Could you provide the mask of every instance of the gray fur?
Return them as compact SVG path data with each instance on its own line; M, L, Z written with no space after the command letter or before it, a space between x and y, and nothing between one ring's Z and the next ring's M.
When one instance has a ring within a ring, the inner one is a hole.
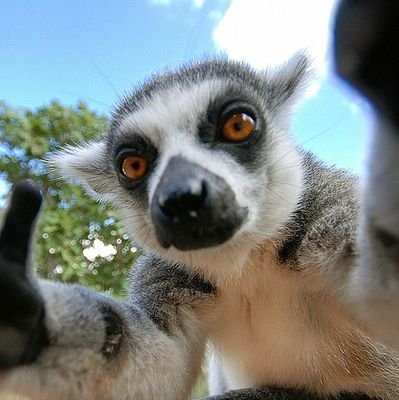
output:
M182 326L184 322L177 319L181 316L180 309L188 308L204 307L209 303L210 305L214 302L217 295L217 291L216 287L198 275L189 274L182 265L175 263L166 263L162 258L155 256L142 256L136 263L131 275L131 284L129 287L129 298L130 303L136 304L157 325L159 329L167 334L171 334L176 327Z
M334 249L334 253L340 245L345 244L346 248L342 249L342 256L352 260L356 252L356 241L357 219L359 206L358 199L358 178L347 171L327 166L310 153L303 152L303 162L305 173L305 185L308 189L303 193L298 206L284 231L287 232L278 251L279 260L283 265L288 264L295 268L300 268L299 262L308 254L314 254L316 249L320 248L324 252Z

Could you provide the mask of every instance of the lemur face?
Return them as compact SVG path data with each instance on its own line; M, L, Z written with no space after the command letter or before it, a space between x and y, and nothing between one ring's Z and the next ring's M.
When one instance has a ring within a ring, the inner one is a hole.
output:
M300 54L275 73L257 72L244 64L223 60L207 61L154 77L120 102L113 114L107 135L99 142L89 144L82 148L70 148L54 157L53 162L63 175L78 178L96 197L112 201L121 210L126 227L137 242L153 251L192 265L209 267L216 259L225 258L229 269L241 265L250 248L271 236L286 222L297 203L301 190L302 175L299 157L286 131L291 104L306 75L307 60Z
M236 176L246 176L248 168L255 168L259 158L259 148L264 140L262 133L264 121L256 101L249 102L245 93L238 93L238 88L230 87L228 96L225 89L219 94L219 82L214 80L183 89L167 89L149 99L147 105L132 112L118 124L114 125L115 131L109 136L108 151L113 154L114 166L120 184L149 215L154 232L159 244L166 248L172 246L180 250L191 250L217 246L229 240L247 220L249 211L245 199L245 192L250 190L235 180ZM122 105L116 117L124 113L126 105ZM199 102L194 106L192 98Z

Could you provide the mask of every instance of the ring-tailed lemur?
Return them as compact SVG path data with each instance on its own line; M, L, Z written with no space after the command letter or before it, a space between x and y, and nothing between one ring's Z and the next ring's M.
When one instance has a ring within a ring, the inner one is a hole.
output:
M393 2L347 0L341 4L336 25L336 58L339 72L372 99L378 108L379 123L372 152L372 166L360 208L357 179L344 171L327 167L297 147L287 133L290 109L306 78L307 60L300 54L276 72L256 72L245 64L221 60L196 63L173 72L155 76L122 101L114 113L107 137L80 148L69 148L53 157L53 163L67 176L78 178L94 196L113 202L122 210L128 231L149 251L133 269L129 299L120 303L81 287L34 280L27 271L30 229L41 200L30 184L24 183L16 187L0 238L0 364L10 369L0 371L0 389L23 393L34 399L188 399L199 370L207 341L212 349L210 377L213 400L256 399L293 400L335 397L342 399L399 399L399 364L396 305L399 300L397 269L399 235L398 212L399 170L395 151L399 149L397 113L399 45L396 34L399 9ZM359 19L368 21L366 33Z

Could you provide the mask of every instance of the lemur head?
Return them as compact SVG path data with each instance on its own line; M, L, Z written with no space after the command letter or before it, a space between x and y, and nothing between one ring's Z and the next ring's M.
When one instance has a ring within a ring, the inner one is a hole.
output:
M308 63L304 54L298 54L278 70L258 72L245 64L221 59L198 62L174 71L156 75L123 99L113 112L107 134L100 140L81 147L70 147L54 155L52 161L63 176L79 179L89 192L99 199L113 202L121 211L126 227L138 244L167 257L224 276L240 270L251 249L273 236L284 225L295 208L301 191L302 175L299 155L287 132L292 106L306 79Z

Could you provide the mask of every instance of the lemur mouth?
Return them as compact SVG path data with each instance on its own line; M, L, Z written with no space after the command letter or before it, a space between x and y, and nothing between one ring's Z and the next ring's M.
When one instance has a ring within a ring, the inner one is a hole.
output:
M180 250L192 250L216 246L226 242L235 234L247 217L249 211L244 207L238 206L234 193L230 187L223 179L198 165L187 160L177 155L170 160L155 191L151 204L151 215L157 238L161 246L165 248L173 246Z

